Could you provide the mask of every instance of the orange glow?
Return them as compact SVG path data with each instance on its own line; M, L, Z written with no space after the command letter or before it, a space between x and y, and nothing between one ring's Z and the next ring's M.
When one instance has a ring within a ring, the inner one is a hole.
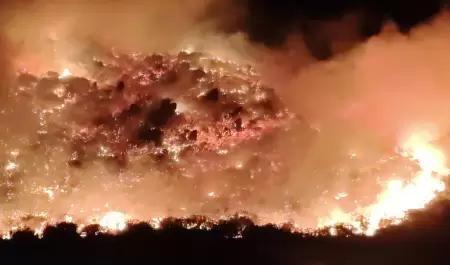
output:
M340 223L349 223L357 228L357 232L372 235L382 227L382 220L390 220L392 224L399 224L405 217L407 210L422 209L431 201L436 197L437 193L444 191L446 187L442 179L447 176L448 172L446 165L446 158L442 151L427 142L427 139L417 133L410 136L401 146L402 154L408 157L419 164L420 168L412 180L408 182L397 179L393 179L387 182L384 190L377 197L377 202L363 209L357 209L351 213L345 213L338 209L334 210L325 223L321 221L320 226L334 225ZM361 215L367 218L368 226L365 230L358 222L352 221L354 215Z

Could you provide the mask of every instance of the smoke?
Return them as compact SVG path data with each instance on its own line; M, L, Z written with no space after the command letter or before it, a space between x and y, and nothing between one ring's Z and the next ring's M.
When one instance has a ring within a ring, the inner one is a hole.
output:
M269 74L263 74L265 81L275 86L289 107L320 130L302 163L292 164L294 175L288 185L294 190L305 185L304 177L313 178L319 183L330 183L328 191L335 194L341 191L348 191L353 181L351 177L353 170L360 172L366 168L378 169L380 166L375 162L394 153L395 146L401 146L407 138L413 134L426 132L430 141L435 141L449 155L448 142L450 102L448 69L450 65L448 51L444 48L449 42L448 12L442 12L426 24L416 27L407 35L401 34L392 23L387 23L379 34L356 46L351 50L328 61L311 63L291 72L282 69L290 69L291 62L287 56L287 63L274 65L260 64L261 69ZM373 194L371 187L363 185L360 189L363 195ZM380 175L371 173L367 179L375 179ZM320 208L320 200L314 205ZM292 61L298 61L295 56ZM443 136L447 140L440 140Z
M445 47L448 40L447 14L442 14L433 20L430 24L415 28L408 36L399 33L388 23L380 35L373 37L350 52L329 61L311 64L287 76L281 77L264 75L272 85L277 84L278 91L295 111L313 124L318 124L322 127L327 123L347 124L369 132L373 135L388 140L397 140L411 126L418 126L418 124L439 124L443 134L447 132L448 95L447 88L449 81L446 73L447 59Z
M266 193L268 205L287 193L295 200L312 199L304 205L304 215L321 215L332 206L323 206L326 199L351 188L354 172L374 168L377 161L391 153L396 145L414 128L432 128L438 136L450 130L447 114L450 110L448 86L450 81L446 73L448 52L445 48L449 40L448 14L443 13L428 24L415 28L409 36L402 35L393 24L386 24L379 35L366 40L368 33L376 32L382 21L376 14L366 19L367 11L354 11L328 21L304 19L294 6L287 7L293 11L285 18L279 9L273 17L263 8L253 7L250 2L184 0L146 1L20 1L4 7L3 31L0 42L5 48L0 55L0 62L5 68L24 67L37 71L60 70L71 57L80 53L93 41L127 51L152 52L163 52L186 48L209 52L217 56L255 65L262 74L264 82L274 87L291 109L319 132L313 138L302 126L289 135L275 139L273 144L281 154L289 170L285 172L287 180L282 186L267 188ZM174 208L178 201L188 201L188 195L171 193L165 183L156 177L146 181L144 186L155 192L140 191L135 197L148 199L137 207L141 213L156 201L163 201L176 194L177 198L173 198ZM20 125L13 125L10 119L3 117L1 122L10 124L10 132L26 134L32 126L27 120ZM8 103L17 115L24 117L31 115L22 104ZM87 184L86 190L95 190L95 186L114 177L108 176L103 179L96 179ZM92 168L79 175L97 175L105 169ZM124 209L136 200L116 198L114 202L124 204ZM360 193L373 193L373 186L361 184ZM169 204L159 205L158 212L168 213ZM87 203L99 200L92 191ZM361 31L361 24L368 25L371 30ZM334 54L338 55L323 62L317 59L327 59ZM135 168L135 172L144 172L144 168ZM30 202L24 198L22 208ZM2 71L0 79L9 75ZM84 199L87 193L76 195Z
M196 18L204 9L209 1L189 1L189 5L179 0L161 1L142 1L138 0L128 1L59 1L38 0L12 4L4 8L8 18L4 23L3 32L15 48L16 55L24 57L33 57L36 64L50 64L56 59L63 57L68 57L81 51L92 41L98 42L108 46L113 46L126 51L132 50L145 52L166 51L174 48L184 39L186 34L191 31L200 31L202 26L197 23Z

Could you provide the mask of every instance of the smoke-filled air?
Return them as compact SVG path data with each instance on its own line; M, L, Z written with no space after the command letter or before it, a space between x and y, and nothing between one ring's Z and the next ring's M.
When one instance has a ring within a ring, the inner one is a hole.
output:
M331 233L337 224L351 226L356 233L372 235L382 227L402 223L409 210L426 208L427 204L445 193L450 142L450 89L450 80L446 73L449 37L448 14L440 14L427 24L414 28L410 35L401 35L390 22L383 26L381 33L363 41L353 26L362 17L356 12L335 20L317 23L316 33L329 41L336 55L326 60L316 60L305 43L308 33L279 28L287 37L275 47L254 38L244 23L250 14L245 5L225 0L221 5L213 1L51 1L40 0L2 4L1 62L1 128L0 228L4 237L10 236L10 231L28 227L39 233L45 225L63 221L76 223L80 226L95 223L110 231L124 230L130 221L148 221L157 228L160 218L202 215L217 221L238 214L247 215L257 224L291 224L293 231L330 227Z

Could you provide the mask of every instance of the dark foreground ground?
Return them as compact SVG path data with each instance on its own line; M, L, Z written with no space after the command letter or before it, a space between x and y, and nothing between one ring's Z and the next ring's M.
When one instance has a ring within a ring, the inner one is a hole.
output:
M334 237L324 234L320 236L309 236L287 232L287 227L279 229L272 226L255 227L249 219L239 218L217 225L208 231L196 229L187 230L180 225L184 220L164 220L160 230L154 230L146 224L139 224L132 226L122 234L113 236L95 232L95 227L87 228L88 236L82 238L77 234L75 224L61 224L56 227L47 227L43 239L38 239L29 232L17 232L11 240L0 241L1 264L284 264L396 264L448 264L450 260L450 201L442 201L432 205L427 211L412 213L410 220L401 226L392 227L382 230L374 237L353 236L349 231L341 231L341 235ZM233 238L237 231L241 231L242 238Z

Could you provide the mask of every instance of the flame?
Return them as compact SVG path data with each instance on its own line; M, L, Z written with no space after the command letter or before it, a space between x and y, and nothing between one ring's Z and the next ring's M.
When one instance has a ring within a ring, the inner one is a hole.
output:
M69 69L65 68L61 74L60 73L59 78L64 79L62 78L66 78L72 76L72 74Z
M384 227L383 220L391 220L390 224L400 224L406 217L406 213L410 210L423 208L446 188L443 179L449 172L445 155L440 149L430 143L429 135L425 133L413 132L400 146L401 154L418 163L420 169L409 182L398 178L385 182L385 189L378 195L375 203L366 207L356 209L351 212L346 212L339 208L333 209L327 218L319 220L318 227L330 226L330 234L336 233L336 224L345 224L354 227L357 233L368 235L374 235L379 229ZM119 211L108 211L108 212L77 222L82 229L86 224L99 224L102 230L108 232L119 232L125 230L131 218L129 214ZM43 216L48 219L38 227L34 228L37 234L41 235L44 226L59 221L71 222L76 219L67 215L64 220L54 220L48 216ZM14 171L20 166L13 161L8 161L4 169L8 174ZM7 227L3 238L9 238L12 231L19 230L20 226ZM148 221L155 229L159 228L162 218L158 217ZM66 78L73 75L69 69L65 68L58 78ZM48 188L39 188L51 199L54 195L54 191ZM278 214L274 214L273 218L266 221L282 220ZM355 216L364 216L367 222L363 224ZM337 195L336 200L347 196L346 192ZM207 196L215 197L216 193L212 190ZM71 65L71 69L75 69L76 75L80 71ZM235 166L239 168L243 165L239 163ZM184 51L189 53L193 51L188 49ZM297 228L301 226L293 224ZM353 152L352 157L357 155Z
M376 203L363 209L358 209L351 213L346 213L338 209L334 210L326 223L320 223L320 226L331 226L331 234L336 224L349 224L356 228L356 232L362 233L368 235L374 235L376 231L383 227L382 220L390 220L391 225L400 224L406 217L407 211L423 208L436 197L438 193L444 191L446 187L442 179L448 175L449 171L446 165L446 158L443 152L438 148L429 143L429 139L423 136L419 133L414 133L401 146L401 154L408 157L413 161L416 161L420 167L420 170L411 181L407 182L398 179L388 180L385 190L378 195ZM356 222L352 216L362 215L367 218L367 227L364 228L360 222Z
M340 224L353 228L355 233L372 236L380 229L389 225L399 224L407 218L406 214L409 210L422 209L440 193L446 189L443 179L450 172L446 165L446 158L442 150L433 145L425 138L413 134L401 146L402 154L420 166L419 170L409 182L398 178L389 180L385 184L385 189L377 195L376 203L363 208L358 208L351 212L346 212L339 208L333 209L325 219L320 219L318 228L329 227L330 235L335 235L337 231L336 226ZM45 213L38 215L46 219L37 226L33 228L37 236L41 236L46 225L52 225L62 221L78 223L80 235L85 226L91 224L98 224L103 232L117 233L125 230L132 219L130 215L120 211L107 211L102 214L96 215L84 221L71 216L65 216L63 220L57 220ZM12 232L25 228L22 223L11 227L6 227L3 239L11 238ZM280 225L284 220L277 212L272 217L263 222L271 222ZM155 229L160 228L160 223L163 218L159 217L147 221ZM312 230L306 230L298 224L293 224L292 232L306 232ZM347 193L342 193L336 198L346 197ZM12 170L12 166L8 164L5 170ZM211 191L208 196L215 196L215 192ZM365 217L365 222L361 222L361 216Z
M120 212L114 211L110 212L109 212L103 216L104 217L100 220L99 225L103 228L108 230L109 231L121 231L125 229L127 225L128 217L124 214Z

